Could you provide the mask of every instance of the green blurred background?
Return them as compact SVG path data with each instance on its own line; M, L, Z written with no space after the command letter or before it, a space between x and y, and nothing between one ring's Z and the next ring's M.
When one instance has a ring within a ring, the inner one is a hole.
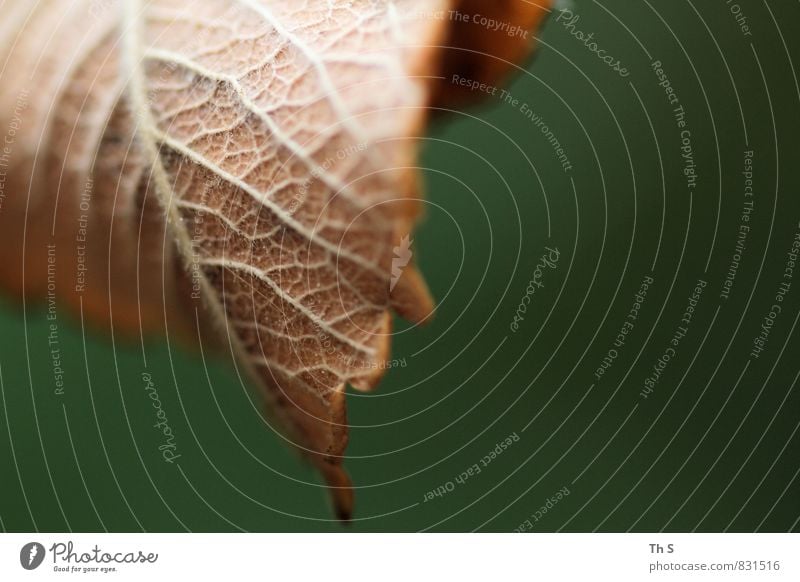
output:
M4 531L417 531L628 531L797 531L800 512L800 407L797 323L800 303L800 282L782 277L800 218L800 114L800 91L792 62L800 62L800 5L796 2L649 0L577 1L563 5L581 17L572 30L553 15L543 31L537 56L508 90L516 105L495 96L485 105L436 123L423 149L429 209L412 247L440 305L433 325L417 330L398 322L393 354L408 365L391 370L375 394L350 396L351 443L347 465L358 487L356 521L347 529L335 522L316 474L292 452L258 415L258 397L243 387L229 363L187 352L176 344L154 339L144 346L82 329L78 318L58 320L66 394L55 395L46 316L41 306L4 303L0 312L2 389L0 420L0 525ZM745 151L753 151L753 208L744 250L728 300L719 296L736 248L743 207ZM660 61L685 111L697 175L696 188L688 188L677 120L651 62ZM182 456L173 465L162 461L152 408L140 374L151 373ZM647 399L639 394L678 328L697 279L708 281L685 336ZM611 348L645 276L654 278L637 320L611 366L598 381L594 374ZM546 267L517 332L509 328L546 246L560 250L558 265ZM783 280L791 283L759 358L749 355ZM620 77L570 31L583 30L631 72ZM543 119L572 165L565 170L546 134L525 113L525 105ZM512 433L519 438L487 464L480 461ZM482 470L456 480L476 464Z

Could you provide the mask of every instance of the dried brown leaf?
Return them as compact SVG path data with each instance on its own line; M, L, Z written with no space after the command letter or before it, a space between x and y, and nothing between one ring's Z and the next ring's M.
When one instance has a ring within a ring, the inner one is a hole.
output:
M429 318L434 303L412 263L391 283L393 250L410 233L419 214L415 139L424 131L431 102L446 103L450 97L433 80L454 68L491 81L509 65L491 66L460 51L453 57L441 46L452 43L516 60L524 52L519 43L464 31L449 18L427 18L426 14L481 8L470 0L70 0L16 0L4 3L0 34L0 128L10 128L0 156L0 285L20 295L46 297L118 332L145 334L153 331L202 338L234 353L240 365L263 390L268 409L294 443L321 470L332 492L339 517L349 519L354 501L350 479L341 467L347 440L345 385L368 391L380 381L390 350L391 310L417 323ZM529 26L544 12L540 7L517 10L521 1L495 3L488 13Z

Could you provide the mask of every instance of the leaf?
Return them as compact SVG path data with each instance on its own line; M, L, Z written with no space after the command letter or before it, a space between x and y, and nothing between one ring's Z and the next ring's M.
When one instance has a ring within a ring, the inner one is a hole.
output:
M380 381L390 352L391 312L421 323L432 314L433 302L412 261L411 233L420 213L415 140L424 131L431 106L463 100L446 79L452 69L492 83L511 65L480 53L498 51L504 60L518 59L530 44L452 19L452 10L474 15L483 6L471 0L311 0L300 2L279 0L15 0L5 3L0 32L0 74L5 88L0 100L0 130L8 128L0 159L0 285L21 296L46 298L54 313L65 306L115 332L144 335L155 332L198 340L234 354L240 368L262 390L269 410L291 441L319 468L331 490L339 517L350 518L354 493L341 464L347 442L345 386L369 391ZM495 2L488 12L527 27L540 19L544 8L516 0Z

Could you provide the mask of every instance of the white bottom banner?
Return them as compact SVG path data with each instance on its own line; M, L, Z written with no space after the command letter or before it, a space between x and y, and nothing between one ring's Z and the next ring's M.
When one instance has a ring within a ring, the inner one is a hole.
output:
M611 581L676 580L800 581L800 536L793 534L331 534L2 534L0 538L0 580L177 580L188 576L202 580L312 580L339 581L480 580L607 580Z

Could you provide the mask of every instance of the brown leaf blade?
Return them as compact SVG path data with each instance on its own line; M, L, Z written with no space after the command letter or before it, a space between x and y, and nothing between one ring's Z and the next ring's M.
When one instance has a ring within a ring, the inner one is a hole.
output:
M115 330L144 334L156 330L186 337L212 338L218 347L229 350L266 397L267 408L291 441L319 468L331 489L338 517L349 520L353 504L352 483L342 467L347 440L346 385L367 391L379 382L390 353L391 311L418 322L428 319L434 306L423 280L410 261L394 265L395 249L407 239L419 215L415 139L425 127L441 45L447 38L448 23L418 16L424 11L449 11L452 0L355 1L201 0L122 0L114 2L44 0L36 5L17 0L0 30L1 78L20 92L0 95L0 108L15 133L4 158L0 234L0 285L19 294L47 297Z

